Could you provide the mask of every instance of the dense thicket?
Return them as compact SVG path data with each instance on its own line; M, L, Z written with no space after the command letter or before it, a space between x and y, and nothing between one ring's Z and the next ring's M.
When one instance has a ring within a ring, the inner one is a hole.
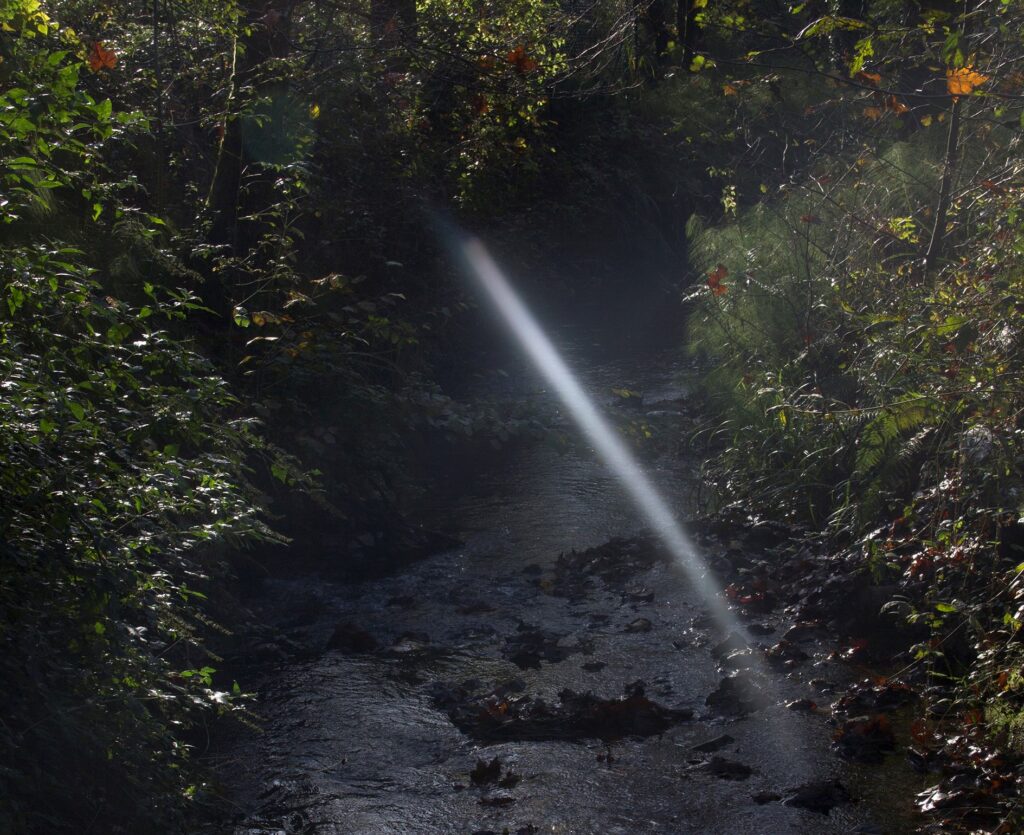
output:
M587 23L543 1L499 3L483 18L470 3L362 4L161 0L94 3L0 1L0 175L3 179L0 312L0 562L0 830L22 832L183 830L186 806L203 791L187 761L195 727L238 707L242 693L207 640L232 626L228 579L242 549L298 537L295 552L330 564L421 545L401 519L398 500L417 436L505 435L518 424L488 409L458 405L434 381L467 302L439 256L437 217L454 210L478 225L526 228L531 196L560 195L545 210L553 215L574 201L536 184L545 176L583 183L558 165L550 104L556 79L569 80L567 36L583 51L604 38L600 51L576 62L577 86L599 83L600 68L586 67L606 47L618 56L612 79L630 64L616 17ZM592 188L614 192L615 172L594 172Z

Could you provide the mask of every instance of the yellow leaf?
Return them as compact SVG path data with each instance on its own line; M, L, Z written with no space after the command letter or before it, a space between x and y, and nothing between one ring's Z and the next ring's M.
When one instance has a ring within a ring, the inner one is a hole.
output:
M929 114L921 118L921 124L926 127L930 126L933 121L933 116Z
M955 69L947 69L946 73L948 93L954 97L971 94L975 89L987 81L989 77L968 66Z
M319 118L320 114L320 106L315 103L310 106L309 111L310 118L315 120Z

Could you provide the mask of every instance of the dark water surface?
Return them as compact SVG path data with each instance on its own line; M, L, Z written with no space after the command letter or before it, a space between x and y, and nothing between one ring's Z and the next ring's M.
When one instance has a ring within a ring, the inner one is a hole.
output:
M720 638L679 570L660 562L619 584L595 582L585 598L555 596L544 580L560 553L640 533L643 523L584 443L562 445L536 440L470 472L449 473L421 500L421 518L456 532L465 544L386 577L345 584L306 577L268 582L257 605L266 618L304 647L324 647L338 622L352 623L375 638L381 649L361 654L329 649L298 661L269 662L255 673L264 733L234 735L211 751L236 814L227 830L235 835L262 833L810 833L907 831L907 787L886 786L881 767L848 765L829 752L831 733L825 716L786 710L784 702L807 697L829 704L806 683L812 678L840 680L851 675L833 662L810 660L793 673L772 673L769 706L738 718L718 718L704 702L724 676L711 649ZM611 763L601 740L482 743L461 733L433 698L447 684L475 680L484 688L516 679L522 692L556 702L563 687L616 699L629 684L642 679L648 697L667 708L694 710L695 719L676 724L662 735L613 742ZM683 518L691 514L696 464L666 439L683 436L686 422L678 403L687 396L687 373L676 351L627 351L599 344L583 330L566 330L557 339L599 404L621 401L611 390L620 386L643 391L643 408L612 405L617 422L642 436L644 424L657 431L644 460ZM860 802L838 805L828 815L751 798L761 792L782 795L810 780L839 779ZM531 399L550 413L555 407L535 375L507 356L507 373L480 384L480 397ZM533 628L543 631L562 658L522 670L510 660L509 641ZM753 770L747 779L723 779L702 768L709 758L692 746L727 732L735 741L716 753ZM469 775L479 760L496 759L520 779L507 787L472 785ZM636 629L638 618L650 621L649 632Z

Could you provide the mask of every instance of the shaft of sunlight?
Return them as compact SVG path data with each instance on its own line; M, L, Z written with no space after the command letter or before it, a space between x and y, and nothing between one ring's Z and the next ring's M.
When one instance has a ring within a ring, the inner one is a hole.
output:
M557 394L561 401L611 472L615 475L630 498L666 546L706 604L722 631L734 631L745 637L745 630L724 603L706 565L665 501L618 434L597 409L532 315L510 285L480 240L472 239L461 242L461 252L469 271L479 282L532 361Z

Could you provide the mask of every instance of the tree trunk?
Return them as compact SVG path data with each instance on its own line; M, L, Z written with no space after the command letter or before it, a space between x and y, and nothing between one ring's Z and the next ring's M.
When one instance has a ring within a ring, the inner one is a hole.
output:
M694 59L699 30L696 20L698 9L694 0L677 0L676 11L676 20L681 49L681 65L685 68L689 68Z

